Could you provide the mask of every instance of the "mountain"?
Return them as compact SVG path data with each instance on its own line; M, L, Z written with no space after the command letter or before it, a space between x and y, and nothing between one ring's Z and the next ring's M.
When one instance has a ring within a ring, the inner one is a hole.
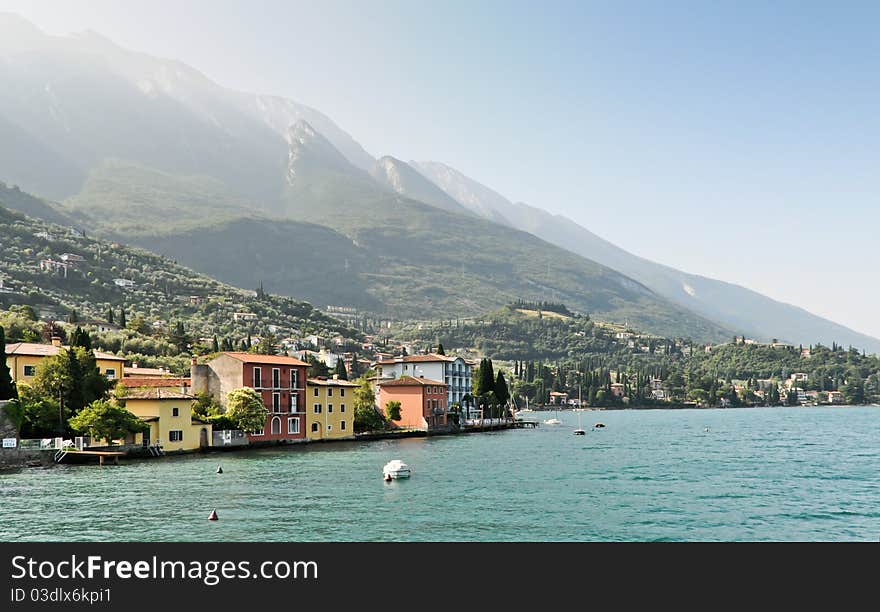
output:
M417 200L441 209L464 214L468 214L468 210L457 201L407 163L390 156L384 156L376 161L370 173L375 180L389 190L412 199Z
M506 218L505 213L509 213L509 203L504 197L487 187L467 177L453 168L438 162L422 162L410 161L410 165L435 184L464 207L482 217L495 222L515 227L517 226Z
M807 345L815 343L849 345L880 353L880 340L812 314L801 308L774 300L742 286L680 271L634 255L607 241L569 219L523 203L514 203L456 170L438 162L410 162L422 173L464 206L486 218L506 218L512 226L535 235L553 244L614 269L638 281L672 302L702 315L742 334L764 340L776 338Z
M185 64L125 50L93 31L66 37L49 36L16 15L0 12L0 110L0 132L27 155L17 160L5 146L0 148L0 160L11 161L3 169L4 179L27 190L60 200L78 193L91 170L108 158L122 159L161 171L214 177L238 194L269 203L278 200L281 186L277 179L287 163L289 127L302 119L315 127L356 166L367 172L375 161L355 140L317 110L283 98L243 93L221 87Z
M452 318L481 313L517 299L562 301L597 318L631 323L659 335L715 340L732 335L732 331L672 303L627 276L513 228L497 214L484 222L446 197L399 160L386 158L379 164L348 135L321 113L292 101L227 90L185 64L128 51L92 31L68 37L49 36L17 18L0 17L0 114L19 134L15 143L30 144L29 155L46 156L44 166L37 159L0 168L0 179L61 202L63 213L81 221L91 234L156 249L229 282L253 287L271 274L277 283L268 290L332 305L345 297L361 309L393 317L414 317L431 310ZM0 140L0 159L15 159L6 142Z

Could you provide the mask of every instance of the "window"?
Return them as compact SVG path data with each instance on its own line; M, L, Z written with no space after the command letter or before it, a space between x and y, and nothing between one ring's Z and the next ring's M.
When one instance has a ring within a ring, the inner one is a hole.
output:
M275 413L279 413L281 410L280 393L276 392L272 394L272 411Z
M271 433L274 435L281 433L281 419L278 417L273 417L271 424Z
M172 417L178 417L179 415L179 408L177 407L173 407L172 410Z
M318 397L319 395L319 389L316 385L314 388L314 392L313 393L314 397Z
M183 442L183 430L169 430L169 442Z
M297 370L292 368L290 371L290 389L296 389L298 385L298 375Z
M328 423L326 427L327 431L331 431L332 430L332 426L333 425L329 424Z
M344 404L340 404L340 412L343 413L345 412L345 406Z
M345 388L340 388L340 395L341 397L345 397Z
M300 421L299 417L288 417L287 428L288 434L300 434Z
M328 397L332 397L333 395L333 389L332 387L328 387L327 392Z
M112 368L106 368L105 371L105 377L112 380L116 378L116 370Z
M253 367L253 385L256 390L262 388L261 367Z
M315 403L313 408L314 414L319 414L322 412L322 408L321 404L317 403Z
M298 397L295 393L291 393L289 399L289 411L293 413L298 412Z
M340 428L341 430L345 430L346 428L346 422L343 420L344 421L340 421Z
M262 436L265 434L264 430L265 429L261 427L259 430L255 430L252 435L257 436Z
M319 428L319 427L318 423L313 423L311 427L311 430L313 433L318 432Z
M276 389L280 388L280 368L272 368L272 389Z
M32 365L25 365L24 368L23 372L24 376L29 377L35 376L36 374L36 366Z

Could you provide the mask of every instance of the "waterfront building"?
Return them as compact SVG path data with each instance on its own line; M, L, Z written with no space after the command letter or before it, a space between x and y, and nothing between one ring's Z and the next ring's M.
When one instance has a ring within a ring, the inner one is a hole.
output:
M191 405L194 397L184 390L166 387L140 388L126 389L124 396L125 408L150 425L150 430L142 434L137 434L134 440L135 444L141 444L146 447L159 445L164 452L191 451L211 446L213 434L211 422L200 419L192 414Z
M401 419L392 422L395 426L430 431L442 430L447 428L448 393L447 385L440 381L410 376L402 376L397 378L379 383L379 404L382 411L386 415L386 405L391 401L399 401L401 405Z
M234 352L224 352L205 364L199 364L193 359L190 375L193 393L208 392L225 408L227 394L232 390L244 387L253 388L261 397L268 412L266 423L263 429L248 433L249 442L267 442L272 441L297 442L306 440L305 412L306 400L305 394L308 363L291 357Z
M6 362L14 381L19 382L31 383L36 375L40 364L49 357L55 356L62 350L66 350L71 347L61 345L60 337L54 336L51 344L44 344L20 342L8 344L6 348L7 357ZM110 380L117 380L122 378L125 359L112 354L93 350L99 372Z
M375 365L375 369L380 378L397 378L405 376L418 377L440 381L447 386L447 407L455 404L462 405L467 402L465 396L471 397L472 391L472 381L473 363L459 356L452 356L433 354L427 355L414 355L381 359Z
M308 378L306 387L305 418L306 436L309 441L354 438L354 389L358 387L357 383L340 379L335 375L331 378L326 377Z

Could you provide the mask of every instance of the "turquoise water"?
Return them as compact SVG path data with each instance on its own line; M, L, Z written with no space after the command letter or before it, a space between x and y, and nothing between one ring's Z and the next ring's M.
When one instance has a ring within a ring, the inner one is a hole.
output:
M169 458L109 467L65 466L0 474L0 541L20 540L151 541L424 541L737 540L880 540L880 409L868 407L711 410L596 411L581 413L586 436L573 436L578 413L561 412L562 426L541 425L538 429L395 441L351 442ZM415 469L410 480L384 483L380 469L391 458L401 458ZM205 520L216 507L220 521ZM606 423L606 429L591 429L596 420ZM553 417L553 413L532 413L538 419Z

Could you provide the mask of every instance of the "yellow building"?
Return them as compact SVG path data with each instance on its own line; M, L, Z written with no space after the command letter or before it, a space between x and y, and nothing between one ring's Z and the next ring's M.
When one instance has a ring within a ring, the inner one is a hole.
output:
M163 451L168 452L197 450L201 448L211 446L212 436L212 424L192 416L191 408L193 396L178 389L163 387L126 389L125 400L125 408L150 425L150 431L136 436L133 443L148 446L159 445Z
M14 381L19 382L31 383L36 375L37 369L44 359L56 355L63 349L70 348L62 345L56 337L51 344L23 343L25 342L6 344L6 351L7 355L6 364ZM111 380L118 380L122 378L125 359L111 354L98 351L94 351L96 362L99 372Z
M331 378L320 377L308 379L306 391L306 433L308 441L323 440L331 440L353 438L354 434L354 390L358 385L352 382L339 379L335 377Z

